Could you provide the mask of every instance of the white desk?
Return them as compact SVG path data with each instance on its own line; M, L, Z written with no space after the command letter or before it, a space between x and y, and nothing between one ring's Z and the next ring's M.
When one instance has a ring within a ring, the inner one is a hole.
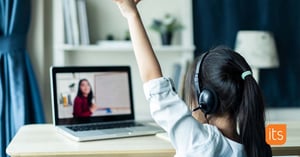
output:
M47 124L40 125L29 125L22 127L7 148L7 153L13 157L20 156L18 157L33 156L95 156L100 157L105 156L116 157L120 156L133 157L169 157L174 156L175 152L171 144L167 141L154 136L147 136L126 138L86 142L75 142L56 132L54 126ZM300 155L300 122L289 122L287 125L287 141L285 145L277 146L272 147L273 155Z
M155 136L146 136L127 138L104 140L99 141L81 142L77 142L73 141L58 133L53 126L48 124L42 125L28 125L21 128L7 148L7 152L11 157L18 156L85 156L95 156L100 157L109 156L113 157L122 156L145 157L156 156L160 156L169 157L174 156L174 152L173 148L170 143Z

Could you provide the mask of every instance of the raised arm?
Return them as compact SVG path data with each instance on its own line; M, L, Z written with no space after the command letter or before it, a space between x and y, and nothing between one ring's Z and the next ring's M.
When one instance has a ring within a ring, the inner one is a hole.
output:
M162 77L162 74L160 66L149 40L142 22L138 11L136 6L137 4L140 0L114 0L118 5L124 17L127 19L130 33L135 55L139 69L140 75L143 82L146 82L152 79Z

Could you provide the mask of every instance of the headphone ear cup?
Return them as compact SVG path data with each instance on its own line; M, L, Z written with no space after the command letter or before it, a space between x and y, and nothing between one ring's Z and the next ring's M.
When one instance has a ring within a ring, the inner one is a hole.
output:
M211 90L207 89L203 89L199 96L199 101L198 99L200 109L206 114L212 114L217 112L218 106L218 101L216 93Z

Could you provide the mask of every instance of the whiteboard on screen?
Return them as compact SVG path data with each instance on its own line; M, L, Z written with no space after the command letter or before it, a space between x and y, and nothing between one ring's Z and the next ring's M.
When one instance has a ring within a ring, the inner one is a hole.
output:
M121 108L125 107L130 107L129 83L128 79L128 74L124 72L114 72L110 73L104 73L95 75L95 103L100 106L103 107L110 107L114 108L114 107L118 108L121 107Z

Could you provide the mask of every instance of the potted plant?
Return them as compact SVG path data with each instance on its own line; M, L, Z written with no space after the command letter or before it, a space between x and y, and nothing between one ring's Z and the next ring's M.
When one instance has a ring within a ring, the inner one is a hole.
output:
M150 27L153 30L159 33L161 37L162 45L170 45L172 41L173 34L174 32L182 29L183 27L176 19L175 17L170 15L171 14L166 14L163 19L159 20L160 19L154 19Z

